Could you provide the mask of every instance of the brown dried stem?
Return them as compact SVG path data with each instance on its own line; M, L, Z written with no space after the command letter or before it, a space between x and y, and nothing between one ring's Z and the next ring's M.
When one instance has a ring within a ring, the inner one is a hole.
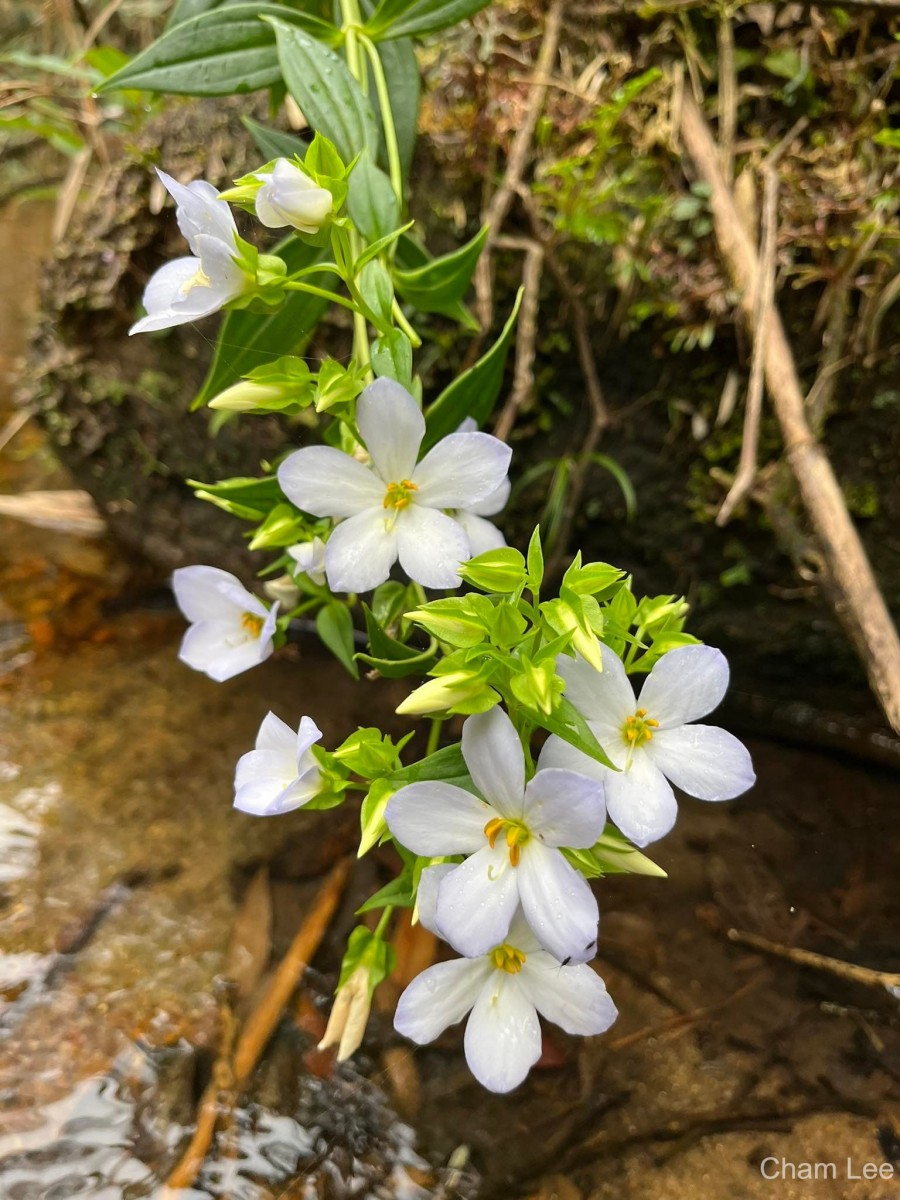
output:
M835 607L866 668L871 685L892 727L900 733L900 641L829 461L810 427L794 359L777 308L773 303L765 328L765 371L767 387L782 431L786 454L814 531L821 544L835 594ZM684 95L681 126L684 143L698 173L711 189L710 201L720 253L741 294L741 308L754 337L762 332L754 327L756 290L761 269L756 251L739 218L732 192L722 175L717 148L708 125L691 95Z
M731 928L727 934L729 940L749 946L772 955L784 958L798 965L828 972L842 978L869 986L896 989L900 989L900 973L885 972L857 965L817 953L776 943L758 935Z
M503 442L507 440L520 410L533 395L534 385L533 368L536 350L540 287L543 272L544 248L536 239L503 237L496 239L495 244L498 248L524 251L525 257L522 275L524 293L517 326L515 364L512 390L497 421L492 433Z

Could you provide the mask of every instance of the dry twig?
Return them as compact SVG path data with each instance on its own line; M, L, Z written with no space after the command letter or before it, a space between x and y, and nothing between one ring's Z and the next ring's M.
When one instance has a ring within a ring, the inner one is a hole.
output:
M850 963L813 952L776 943L758 935L731 928L726 935L730 940L788 960L798 965L828 972L850 981L881 988L900 989L900 973L884 972Z
M820 540L835 594L835 608L863 660L872 687L892 727L900 732L900 642L867 556L849 514L831 464L810 428L796 366L775 304L767 320L765 359L766 382L782 432L787 456L814 531ZM716 144L707 124L692 96L685 94L682 112L683 141L699 175L711 188L710 201L720 253L742 294L741 307L755 337L760 331L753 328L756 288L760 270L757 254L739 218L732 193L721 172Z
M544 248L536 239L502 237L495 240L498 248L524 251L525 259L522 275L523 299L516 332L516 351L513 384L511 392L493 430L494 435L501 440L507 440L520 410L533 394L534 386L533 364L535 359L540 287L543 272Z

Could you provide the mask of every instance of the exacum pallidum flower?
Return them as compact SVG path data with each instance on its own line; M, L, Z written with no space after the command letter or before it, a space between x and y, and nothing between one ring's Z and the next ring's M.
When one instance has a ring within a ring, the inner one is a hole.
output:
M336 592L365 592L384 582L397 558L410 578L428 588L451 588L459 586L458 566L471 555L469 539L461 525L442 510L468 510L495 492L505 480L511 455L509 448L493 436L480 433L455 433L439 441L419 463L417 457L425 432L424 416L412 396L395 381L383 377L367 387L357 402L357 424L371 459L370 466L333 447L315 446L294 451L279 467L278 478L285 495L301 509L316 516L340 519L326 545L325 564L329 587Z
M350 1058L361 1045L367 1025L371 1006L370 970L367 965L360 965L337 991L324 1035L318 1046L319 1051L338 1044L337 1061L342 1062Z
M263 182L255 197L256 214L262 224L269 228L279 228L290 226L304 233L316 233L332 215L333 199L331 192L318 186L298 167L285 158L278 158L271 171L255 173L255 178Z
M179 228L188 242L193 256L179 258L164 265L150 278L142 300L148 314L131 327L129 334L165 329L210 315L255 285L255 281L240 264L236 240L237 230L230 208L210 183L200 180L183 185L158 169L157 174L176 203L176 216Z
M177 569L173 572L172 585L179 608L191 624L183 639L179 653L180 660L220 683L264 661L272 653L278 606L274 604L271 609L245 588L235 576L214 566L197 565Z
M318 793L321 782L321 773L311 748L323 735L311 718L304 715L296 732L270 711L261 724L253 750L242 755L236 766L234 807L241 811L260 816L278 815L303 806Z
M300 573L306 574L313 583L320 586L325 583L325 543L318 537L314 537L310 542L302 543L288 548L288 553L297 565Z
M501 708L467 718L462 732L462 755L481 798L458 787L438 781L415 782L397 791L386 806L386 823L397 841L416 854L432 857L465 854L472 856L453 868L441 882L436 907L436 924L443 937L467 956L483 955L504 941L519 903L538 941L560 960L584 961L594 953L599 909L587 881L566 860L559 847L587 848L598 840L606 823L603 789L591 778L567 769L539 772L526 786L524 752L512 722Z
M504 535L487 517L496 515L504 509L509 498L511 485L508 478L492 493L482 501L474 502L466 509L455 510L452 514L462 527L468 536L472 557L506 545Z
M492 1092L505 1093L519 1085L540 1057L542 1042L538 1014L572 1034L590 1036L606 1032L619 1014L600 977L587 964L564 964L541 947L519 909L504 940L482 956L439 963L420 973L401 995L394 1020L397 1031L419 1044L426 1044L470 1012L463 1040L467 1062L477 1080ZM453 867L437 866L424 870L418 893L418 915L424 927L440 932L434 923L438 892Z
M552 735L540 755L537 779L545 768L578 770L604 783L610 818L626 836L641 847L665 835L675 823L678 808L669 780L692 797L713 801L736 798L753 785L755 776L748 751L734 736L714 726L689 724L716 708L725 694L730 676L727 661L719 650L705 646L686 646L669 651L652 667L637 700L620 658L607 648L602 649L603 671L599 672L582 660L560 656L556 667L566 682L566 696L584 717L618 771L611 770Z

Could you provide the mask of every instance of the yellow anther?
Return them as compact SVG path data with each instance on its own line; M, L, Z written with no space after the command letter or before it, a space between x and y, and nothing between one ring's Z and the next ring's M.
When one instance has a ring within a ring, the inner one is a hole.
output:
M265 618L245 610L241 617L241 626L255 638L259 638L263 628Z
M630 748L634 748L652 739L654 729L659 727L659 720L648 717L646 708L640 708L632 715L628 716L622 729L623 738L629 744Z
M398 482L392 482L388 484L383 503L385 509L392 508L396 510L400 510L410 505L412 494L418 490L418 486L413 481L404 479Z
M484 828L484 833L487 838L492 849L493 849L498 835L503 828L505 823L502 818L496 817L489 821Z
M494 848L498 835L504 830L511 866L516 867L520 861L521 853L521 847L527 843L531 835L525 826L517 822L500 817L494 817L484 826L484 833L492 849Z
M493 949L490 956L493 965L496 969L503 970L511 974L516 974L521 971L523 964L527 961L526 956L522 951L508 944L501 944Z

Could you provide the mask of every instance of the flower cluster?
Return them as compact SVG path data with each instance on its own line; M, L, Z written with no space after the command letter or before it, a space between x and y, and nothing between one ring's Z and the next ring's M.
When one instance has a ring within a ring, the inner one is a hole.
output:
M422 1045L465 1018L464 1053L475 1078L495 1092L519 1086L541 1055L541 1017L571 1034L597 1036L616 1020L616 1009L591 961L597 950L599 910L591 881L617 871L663 875L639 850L669 832L677 816L674 787L703 801L736 798L755 782L749 754L730 733L696 722L720 704L729 681L721 652L699 644L682 629L688 606L674 596L636 598L623 571L576 557L548 599L539 530L524 555L508 545L493 521L510 498L510 449L471 419L489 414L480 391L497 372L482 363L423 411L409 356L418 339L397 298L414 297L421 310L456 314L477 255L452 256L407 269L396 264L393 245L407 227L363 233L343 208L358 165L344 166L332 145L317 135L303 160L275 159L222 194L203 181L182 185L160 172L193 255L162 267L146 286L144 316L131 332L165 329L227 307L278 305L292 290L341 303L353 312L355 353L349 365L326 359L317 369L290 353L258 367L209 402L225 414L275 412L327 424L323 441L292 450L262 479L241 478L198 486L198 495L253 525L249 548L276 552L265 603L230 574L212 566L181 567L172 577L176 600L190 624L179 651L183 661L219 683L261 663L287 638L293 620L313 616L318 635L349 672L421 679L396 711L432 717L431 753L405 764L403 747L376 728L359 729L331 751L312 717L303 716L295 730L270 711L236 769L234 808L257 817L338 805L360 791L360 855L387 841L396 848L400 873L359 911L382 911L377 926L359 925L350 936L324 1044L347 1058L362 1041L374 989L394 967L388 932L395 908L406 907L460 957L432 964L407 986L397 1006L396 1029ZM239 237L230 202L319 250L329 242L334 260L289 272L283 259L261 253ZM338 274L347 291L340 296L308 281L318 270ZM459 743L440 746L444 722L463 716ZM466 592L429 599L425 589L456 591ZM637 697L630 679L645 676Z

